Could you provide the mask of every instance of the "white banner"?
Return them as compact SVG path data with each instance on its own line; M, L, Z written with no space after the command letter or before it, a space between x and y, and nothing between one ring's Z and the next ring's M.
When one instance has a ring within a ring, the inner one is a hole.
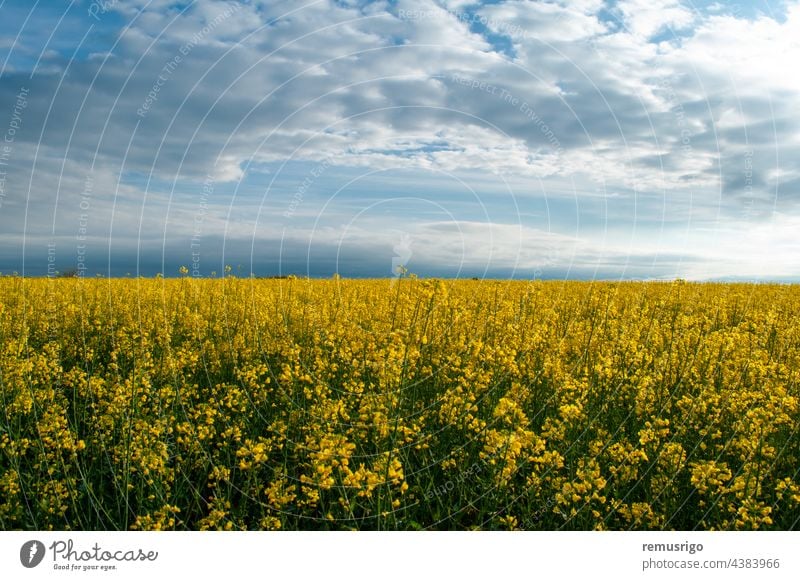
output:
M382 578L513 579L560 577L575 578L680 578L800 578L800 535L790 532L356 532L5 532L0 533L0 568L3 578L166 578L189 574L188 578L315 578L352 580Z

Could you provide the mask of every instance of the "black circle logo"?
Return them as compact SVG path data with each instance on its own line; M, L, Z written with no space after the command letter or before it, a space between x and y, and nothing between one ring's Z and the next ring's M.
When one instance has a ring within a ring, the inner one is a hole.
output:
M37 540L30 540L23 544L20 550L20 560L23 566L27 568L33 568L39 565L45 556L45 547L43 543Z

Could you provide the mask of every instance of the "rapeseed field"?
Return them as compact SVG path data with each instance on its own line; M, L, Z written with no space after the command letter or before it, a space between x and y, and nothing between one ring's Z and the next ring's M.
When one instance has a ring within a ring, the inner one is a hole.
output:
M0 528L92 530L415 530L794 529L800 517L800 319L800 288L790 285L702 284L682 282L443 281L406 277L392 280L220 279L35 279L0 277Z

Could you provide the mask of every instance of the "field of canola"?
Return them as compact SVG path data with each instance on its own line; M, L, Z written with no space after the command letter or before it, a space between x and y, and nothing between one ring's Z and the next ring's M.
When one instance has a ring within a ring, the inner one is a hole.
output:
M446 281L405 278L395 280L215 279L33 279L0 277L0 530L15 529L224 529L350 530L475 529L577 530L608 529L795 529L800 517L800 287L785 285L658 283Z

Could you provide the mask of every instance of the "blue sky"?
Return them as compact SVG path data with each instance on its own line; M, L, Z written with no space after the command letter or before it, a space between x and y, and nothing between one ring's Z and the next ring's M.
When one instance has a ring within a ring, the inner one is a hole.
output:
M692 2L677 0L577 0L472 2L468 0L316 1L0 0L0 272L39 275L78 268L87 275L176 275L181 264L200 277L222 272L226 263L245 275L390 276L398 265L425 276L609 279L729 279L797 281L800 277L800 121L796 113L800 81L793 71L800 57L800 1Z

